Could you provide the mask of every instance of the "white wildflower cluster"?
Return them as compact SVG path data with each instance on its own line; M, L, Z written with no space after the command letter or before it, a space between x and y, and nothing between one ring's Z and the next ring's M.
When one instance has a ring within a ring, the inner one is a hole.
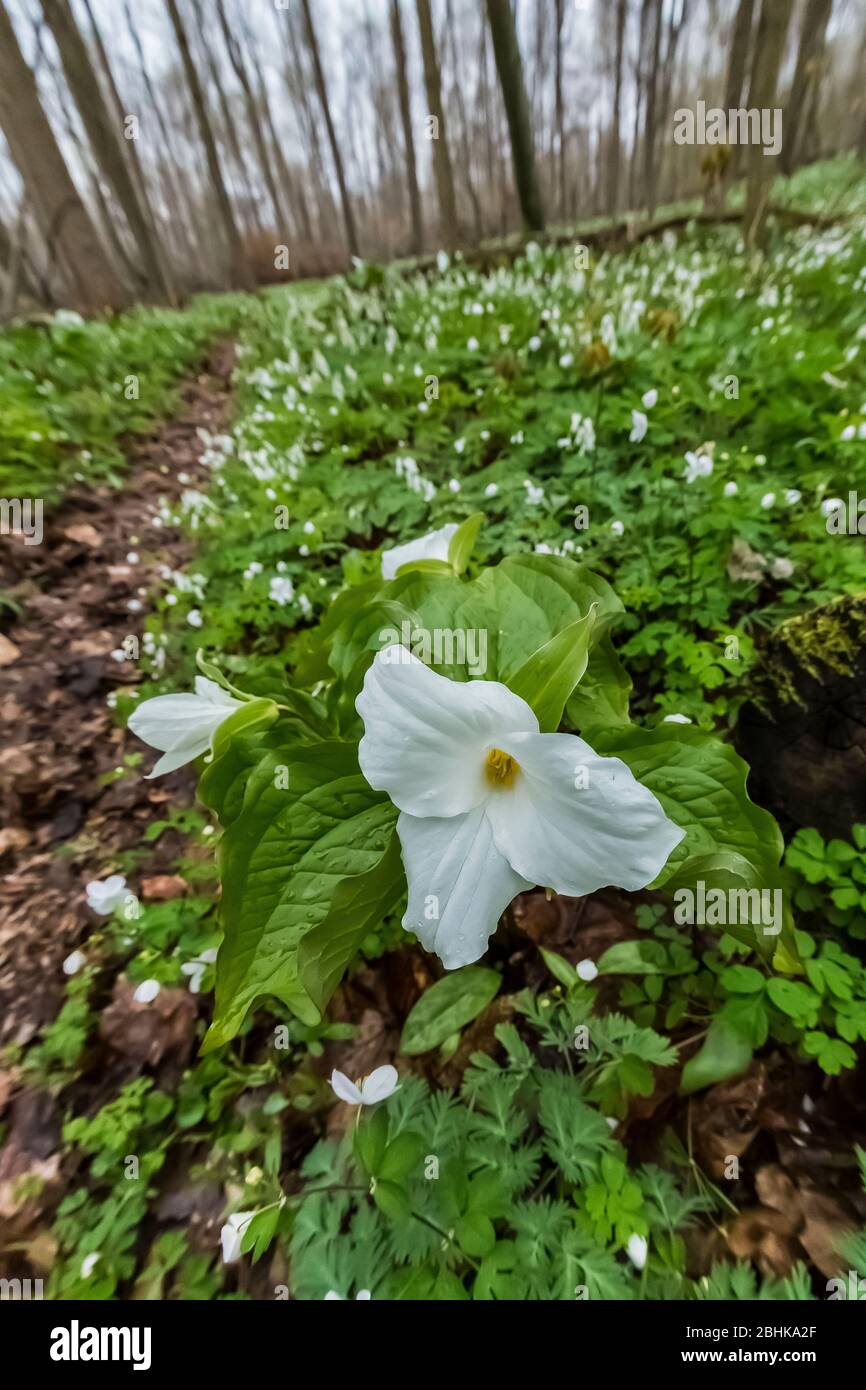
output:
M415 459L410 456L397 456L394 460L394 466L397 476L405 481L410 491L420 495L428 502L432 500L436 491L434 484L422 475Z

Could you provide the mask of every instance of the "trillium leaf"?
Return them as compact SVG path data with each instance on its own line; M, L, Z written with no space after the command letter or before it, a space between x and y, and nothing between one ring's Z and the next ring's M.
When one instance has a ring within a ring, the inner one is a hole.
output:
M466 567L471 556L484 516L482 512L476 512L462 522L458 527L449 544L448 555L448 563L453 572L458 575L462 574Z
M399 901L405 890L405 879L398 837L394 833L382 858L365 873L345 878L337 885L327 916L301 940L298 956L299 974L304 987L319 1010L323 1012L348 967L368 934Z
M598 615L598 605L594 602L586 615L563 629L534 652L509 681L510 688L530 705L538 719L541 732L553 732L558 729L566 703L586 671L592 638Z
M379 1166L377 1175L384 1179L400 1182L412 1175L412 1170L418 1167L422 1162L428 1147L427 1142L420 1134L410 1131L404 1131L388 1145Z
M614 648L609 631L605 632L595 643L590 653L586 672L567 702L566 711L568 722L592 742L590 731L593 727L607 727L629 724L629 708L632 683Z
M455 1032L476 1018L495 996L501 986L501 976L494 970L477 966L467 966L446 976L425 991L409 1013L401 1036L400 1051L408 1055L416 1055L434 1050Z
M373 653L381 647L380 630L389 626L398 631L406 620L428 646L413 653L444 675L462 681L477 677L508 683L531 654L586 615L594 602L598 612L591 636L589 662L583 679L591 681L608 721L610 709L621 713L628 684L612 648L604 645L597 660L595 650L624 608L606 581L588 569L563 557L533 554L506 558L499 565L484 569L474 580L466 581L449 574L419 570L416 566L404 571L374 594L366 594L363 604L345 602L343 616L336 627L330 614L318 630L329 649L330 668L358 692Z
M214 759L220 757L235 737L253 732L256 728L269 725L277 719L279 712L276 703L267 699L252 699L236 710L220 724L214 735L212 743Z
M707 887L781 891L780 861L784 844L780 829L771 814L753 803L746 790L747 766L731 746L705 732L682 724L664 723L651 730L634 726L594 733L593 745L599 754L621 758L639 781L653 792L672 821L686 831L685 839L675 848L653 886L695 891L699 881ZM754 921L720 924L720 928L769 957L775 956L778 968L797 969L797 956L790 913L786 908L779 930Z
M234 1037L254 1000L267 994L281 999L306 1023L317 1023L321 1012L300 979L298 949L305 935L329 916L338 886L355 875L364 875L380 863L393 836L396 813L387 798L371 789L358 769L356 749L346 744L323 742L311 747L266 748L252 769L230 750L230 777L241 786L227 785L215 768L210 782L202 781L203 798L212 790L236 812L220 842L219 857L223 890L220 909L224 938L217 961L215 1016L202 1050L208 1051Z

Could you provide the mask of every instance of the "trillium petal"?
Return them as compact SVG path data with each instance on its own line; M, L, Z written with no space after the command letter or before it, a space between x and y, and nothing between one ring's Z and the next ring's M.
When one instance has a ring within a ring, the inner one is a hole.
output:
M213 732L231 711L229 707L198 695L184 693L160 696L144 701L131 715L127 725L130 731L152 747L165 751L177 747L182 740L204 738L206 747Z
M359 748L359 763L372 788L386 791L398 809L418 817L451 817L479 805L489 791L484 772L487 748L499 745L499 730L538 731L538 721L528 705L501 683L489 681L455 682L434 672L402 646L392 645L376 655L355 705L366 727Z
M458 527L456 523L450 523L424 536L383 552L381 559L382 577L387 580L393 579L401 565L423 559L435 559L447 561L450 542Z
M516 873L494 844L491 827L482 806L463 815L447 818L418 818L401 813L397 826L409 888L409 900L402 926L414 932L427 950L437 953L446 969L455 969L480 959L504 909L518 893L533 885Z
M145 781L169 773L191 762L210 747L210 737L206 740L197 740L193 743L182 744L177 747L166 752L159 758L150 773L146 775Z
M393 1065L383 1065L375 1070L363 1080L360 1089L362 1099L365 1104L372 1104L387 1098L397 1089L398 1081L398 1071Z
M335 1069L332 1073L330 1080L331 1086L338 1098L349 1104L358 1105L363 1104L363 1097L359 1088L343 1073Z
M655 795L635 779L630 769L618 758L599 756L584 740L569 734L513 734L505 738L500 747L517 761L521 770L511 787L493 794L487 808L497 848L505 855L514 870L533 882L578 897L609 885L635 892L655 879L685 832L669 820Z

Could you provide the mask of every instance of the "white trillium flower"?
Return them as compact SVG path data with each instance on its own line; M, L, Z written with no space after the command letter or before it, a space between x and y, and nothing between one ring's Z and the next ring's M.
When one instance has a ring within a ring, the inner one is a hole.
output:
M664 716L663 722L667 722L683 724L689 724L693 721L688 717L680 713L674 713Z
M620 519L615 519L610 522L610 529L615 536L620 537L624 534L624 524Z
M597 977L599 973L597 965L591 959L587 958L580 961L575 968L578 978L585 982L591 982Z
M86 1255L82 1261L80 1276L83 1279L89 1279L97 1263L101 1257L101 1252L96 1251Z
M658 400L658 389L652 388L645 393L642 397L642 405L647 409L652 409L656 404Z
M324 1301L347 1301L342 1295L332 1289L324 1296ZM371 1290L362 1289L356 1295L355 1301L367 1301L371 1300Z
M69 976L75 975L83 968L86 963L86 956L79 950L75 950L63 960L63 973Z
M425 559L434 559L447 561L450 542L458 527L456 523L450 523L424 536L383 552L381 559L382 577L386 580L392 580L401 566L414 561Z
M646 414L642 412L633 409L631 413L632 417L632 427L629 438L630 442L641 442L647 433L648 421Z
M801 501L802 497L802 493L797 489L787 489L785 493L785 500L788 505L795 505Z
M517 894L539 884L579 898L608 885L635 891L655 878L685 833L668 819L660 803L619 758L600 757L584 740L571 734L541 733L536 716L526 702L499 682L479 680L459 684L437 674L405 650L396 655L389 647L375 657L355 705L366 727L359 748L360 767L373 789L386 791L400 812L397 827L410 895L403 924L451 970L479 959L502 912ZM585 769L587 785L576 791L575 768Z
M793 576L795 568L794 564L786 557L778 557L773 560L771 567L771 574L773 578L781 580L789 579Z
M160 696L144 701L131 715L127 727L143 741L164 753L148 776L152 778L172 771L190 762L210 749L215 732L223 722L243 704L225 691L215 682L203 676L196 676L195 694L187 693Z
M728 497L735 496L738 491L737 483L733 481L728 481L724 487L724 496Z
M841 498L827 498L822 502L820 509L823 516L826 518L838 511L844 510L845 504Z
M88 906L99 915L107 916L124 903L128 894L127 884L124 876L116 874L110 876L104 880L95 880L88 882L85 889Z
M385 1065L374 1070L358 1084L351 1081L349 1077L339 1070L333 1070L330 1080L330 1085L339 1099L351 1105L375 1104L390 1097L398 1088L398 1071L391 1065Z
M256 1212L240 1212L231 1215L221 1229L220 1236L223 1263L227 1264L234 1263L241 1257L241 1242L245 1229Z
M774 506L776 499L775 493L769 492L762 496L760 503L761 508L767 510Z
M641 1271L645 1267L648 1251L648 1244L646 1238L633 1233L628 1240L626 1248L627 1255L637 1270Z

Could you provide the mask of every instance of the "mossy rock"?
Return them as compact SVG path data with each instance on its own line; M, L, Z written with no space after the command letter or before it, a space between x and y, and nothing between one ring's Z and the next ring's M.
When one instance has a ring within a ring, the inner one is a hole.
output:
M784 824L816 827L825 835L847 836L852 823L866 821L866 595L846 596L785 622L770 635L750 684L750 698L740 711L736 734L737 749L751 765L750 789L753 798L770 808Z

